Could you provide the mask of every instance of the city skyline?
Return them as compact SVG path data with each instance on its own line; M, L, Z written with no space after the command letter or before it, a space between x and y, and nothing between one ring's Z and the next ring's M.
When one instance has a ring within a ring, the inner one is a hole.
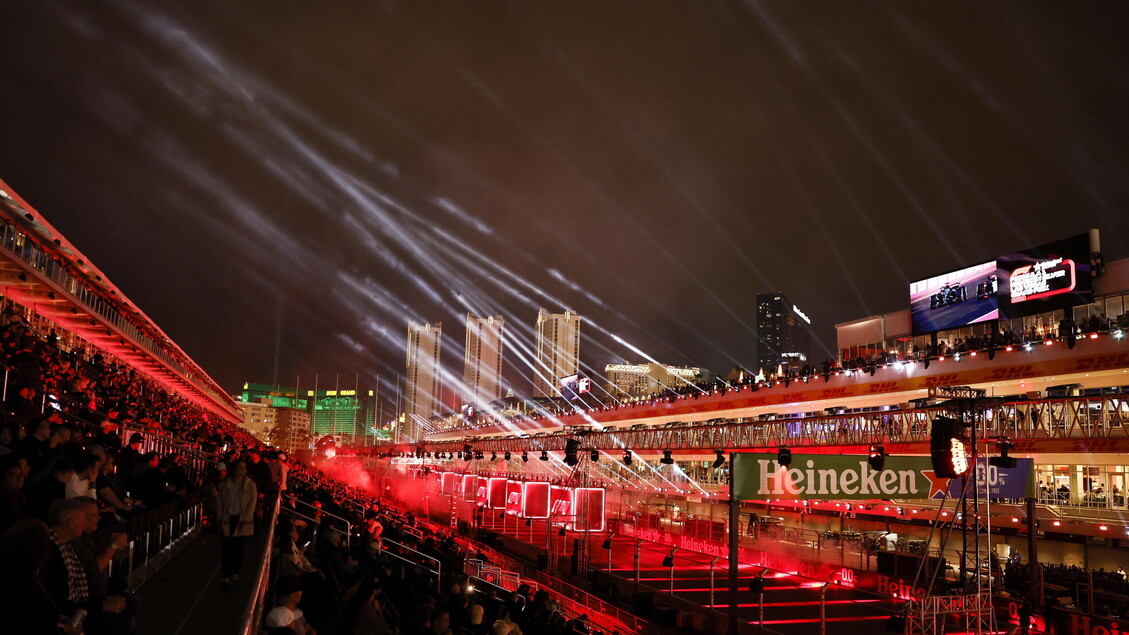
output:
M1098 227L1110 260L1129 253L1126 129L1118 108L1126 96L1125 6L931 6L874 4L861 11L818 5L651 3L644 12L625 6L482 5L470 14L455 6L390 2L341 16L293 6L266 13L250 6L123 2L71 6L26 3L4 10L12 31L0 46L0 68L12 97L0 105L0 176L89 257L221 385L233 388L249 377L277 383L290 376L359 376L389 398L402 375L407 323L462 321L467 313L511 317L504 379L513 384L531 381L536 339L528 314L572 310L585 317L581 368L594 377L608 363L655 363L707 368L718 373L755 361L755 293L779 290L818 324L812 362L833 355L833 324L908 307L908 283ZM457 369L466 345L450 337L441 363Z

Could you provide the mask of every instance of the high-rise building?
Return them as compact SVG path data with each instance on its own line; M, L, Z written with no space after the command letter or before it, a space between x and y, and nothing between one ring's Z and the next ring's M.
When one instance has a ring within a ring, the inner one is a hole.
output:
M560 395L558 381L564 377L579 373L579 347L581 318L570 310L560 314L549 314L543 309L539 309L536 327L536 356L534 386L534 395L538 397L556 397Z
M371 435L370 429L376 424L376 396L372 389L366 392L356 389L335 389L331 390L306 390L306 397L310 404L309 411L312 436L316 440L328 435L333 435L340 444L357 444L364 445Z
M678 389L702 380L706 374L705 369L694 367L678 367L655 363L644 364L609 364L605 366L605 376L608 382L607 392L618 399L623 400L648 397L660 393L666 389Z
M502 316L491 316L484 318L478 318L468 313L466 327L466 338L463 386L465 400L472 405L480 406L499 399L502 395L501 378L504 322Z
M426 427L426 423L432 416L440 414L441 376L440 377L441 323L423 324L410 323L408 327L406 369L406 388L404 396L404 412L406 419L400 433L410 441L418 439L421 426Z
M269 442L270 432L275 425L275 415L276 411L269 398L260 398L253 401L243 401L238 404L242 409L245 416L241 426L253 436L263 442Z
M775 373L778 367L798 369L808 363L811 319L779 292L756 295L757 309L758 363L759 371L768 374Z
M311 415L304 410L286 407L275 408L275 425L270 434L270 443L276 447L290 454L310 448L311 434Z

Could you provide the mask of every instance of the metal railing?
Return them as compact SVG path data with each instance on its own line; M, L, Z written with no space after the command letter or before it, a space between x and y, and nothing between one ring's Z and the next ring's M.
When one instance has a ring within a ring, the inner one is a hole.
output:
M68 295L72 301L84 307L91 313L97 315L120 334L130 339L210 398L217 406L226 410L232 407L226 403L231 400L189 359L179 359L180 355L174 356L168 349L136 325L119 307L119 303L107 300L104 292L94 289L89 281L83 280L72 274L61 260L48 253L24 233L11 224L4 224L0 229L0 244L12 258L21 261L38 274L54 283L58 290ZM5 195L4 199L8 205L18 206L17 202ZM144 314L136 314L133 319L140 320L144 318ZM165 344L176 346L166 340Z
M193 540L202 529L202 504L196 502L163 518L159 509L125 523L123 528L130 537L128 550L109 564L108 574L112 577L116 569L125 566L126 587L135 592L139 588ZM145 529L134 529L135 525L139 527L144 525Z
M338 529L338 533L343 533L346 547L350 547L350 542L352 531L352 525L346 518L325 511L321 508L301 500L293 495L285 495L283 498L294 505L300 504L308 507L321 515L339 520L345 524L345 529L343 532ZM290 509L289 512L316 524L318 521L316 518L302 514L295 509Z
M534 576L541 589L547 591L551 597L563 605L567 604L576 607L581 607L594 613L588 617L593 622L611 630L618 630L618 625L609 622L602 618L606 616L626 627L630 633L640 633L645 632L647 623L634 615L615 606L577 587L540 571Z
M216 456L191 447L180 440L168 434L162 434L141 428L122 427L120 435L124 445L133 434L140 434L142 438L141 451L146 452L155 452L164 457L177 456L182 459L181 465L191 480L201 482L208 469L217 463Z
M583 448L620 452L625 448L650 451L725 448L775 447L781 445L796 447L836 445L867 445L877 443L926 443L929 439L929 422L948 411L934 407L880 412L826 415L798 419L765 421L747 420L727 420L723 423L689 425L685 427L631 430L619 428L587 433L583 439ZM976 431L980 437L1007 436L1013 440L1036 439L1129 439L1129 394L1108 395L1008 402L987 407ZM561 451L570 435L557 434L513 439L486 438L473 440L475 450L487 453ZM464 441L426 441L424 451L459 452Z
M271 566L272 545L277 521L280 498L277 494L270 499L269 509L264 510L264 518L269 514L270 521L267 527L267 532L260 565L255 577L253 588L246 608L240 619L238 635L252 635L259 632L267 600L266 596Z
M410 552L418 557L435 563L435 570L427 569L436 573L436 579L437 591L442 592L441 584L442 572L442 565L441 561L434 557L397 542L387 539L381 538L382 545L391 545L400 550L402 556L404 551ZM389 553L386 546L384 548L383 553ZM416 562L413 564L421 565L422 563Z

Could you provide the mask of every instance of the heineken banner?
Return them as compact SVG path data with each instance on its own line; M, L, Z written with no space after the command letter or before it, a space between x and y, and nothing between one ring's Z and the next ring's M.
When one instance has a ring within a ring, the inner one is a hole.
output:
M818 455L792 455L792 463L786 467L778 465L776 454L735 453L732 474L734 496L740 500L770 499L785 500L941 499L954 487L958 496L960 479L952 480L936 477L929 456L887 456L882 471L872 470L866 456ZM1007 498L1023 498L1033 496L1031 460L1019 459L1016 468L1008 469L989 467L982 461L978 463L978 471L984 479L992 497Z
M981 457L977 460L976 469L976 481L981 497L994 498L1035 498L1033 459L1016 458L1016 468L1000 468L989 465L986 458ZM950 496L959 498L961 491L961 479L952 479L949 488Z

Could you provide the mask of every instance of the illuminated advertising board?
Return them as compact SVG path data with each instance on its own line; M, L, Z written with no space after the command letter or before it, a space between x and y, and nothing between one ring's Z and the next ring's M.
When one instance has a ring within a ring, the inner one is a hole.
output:
M1000 280L1000 310L1003 317L1018 317L1067 308L1092 302L1093 296L1090 256L1090 241L1088 233L1004 256L997 260Z
M506 513L514 515L520 514L522 509L523 482L519 481L511 481L507 481L506 494Z
M480 505L486 505L488 498L488 479L484 477L478 477L477 481L475 502Z
M459 489L462 495L462 500L469 502L475 501L477 497L477 475L463 475L461 481L461 486Z
M999 310L997 293L998 281L996 261L992 261L914 282L910 285L910 300L913 334L922 334L949 329L998 318Z
M915 335L919 335L956 328L988 320L1019 317L1058 310L1093 302L1090 234L1081 235L999 257L996 260L910 283L911 327Z
M460 475L449 472L442 473L441 490L444 495L452 495L456 493L456 488L460 481L459 480Z
M574 507L578 518L573 528L579 531L603 531L605 526L605 490L601 488L575 488L574 493Z
M549 499L550 487L549 483L543 482L526 482L524 485L524 492L522 508L522 516L526 518L532 518L541 519L546 518L549 514Z
M554 522L554 524L568 524L573 513L572 502L573 492L571 488L567 488L553 485L551 488L550 497L550 513L554 520L560 522Z
M488 481L488 507L491 509L506 509L507 484L508 480L504 478L490 478Z
M561 396L567 400L575 400L580 398L580 395L590 392L591 388L591 379L577 374L575 374L558 379Z

